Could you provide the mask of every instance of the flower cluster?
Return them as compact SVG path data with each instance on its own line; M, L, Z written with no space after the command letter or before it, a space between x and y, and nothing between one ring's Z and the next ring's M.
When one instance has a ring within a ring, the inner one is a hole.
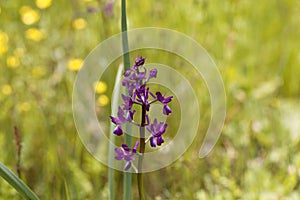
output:
M134 64L132 68L124 72L124 77L122 81L122 85L125 86L129 94L127 95L122 94L123 103L121 107L119 105L117 117L110 116L111 120L116 126L113 133L120 136L124 133L122 126L126 123L131 123L138 126L145 128L152 135L145 141L150 141L150 146L153 147L160 146L164 141L162 135L166 132L167 124L163 122L158 123L157 119L150 120L148 113L150 110L150 105L156 102L159 102L163 104L162 114L168 115L172 112L168 104L172 101L173 96L166 97L160 92L152 93L147 85L150 79L157 77L157 69L150 69L148 73L147 69L144 66L145 58L141 57L137 57ZM123 144L121 148L116 148L115 150L118 154L116 158L118 160L126 160L125 170L128 170L130 166L137 149L138 144L137 142L135 146L131 151L127 146ZM133 108L134 103L142 107L142 122L138 123L134 122L133 117L136 112Z

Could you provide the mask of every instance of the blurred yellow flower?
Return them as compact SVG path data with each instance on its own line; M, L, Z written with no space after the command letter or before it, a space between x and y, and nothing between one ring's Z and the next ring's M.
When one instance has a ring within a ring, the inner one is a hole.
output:
M7 85L3 85L2 88L2 93L5 95L10 95L12 93L12 89L10 85L6 84Z
M38 29L34 28L31 28L27 30L25 34L26 38L30 40L32 40L36 42L38 42L46 37L45 33L44 33Z
M97 101L100 106L106 106L109 102L109 98L105 95L100 95L97 100Z
M20 62L19 57L15 56L9 56L9 58L8 56L6 60L7 66L7 67L11 68L15 68L19 66L20 64Z
M0 55L2 55L7 52L8 48L8 43L9 39L7 34L4 32L0 30Z
M20 12L22 22L27 25L31 25L35 23L39 20L40 16L40 14L36 11L31 8L32 7L27 6L24 6L19 10L19 14Z
M81 66L82 68L83 60L78 58L77 59L73 59L69 60L67 65L68 69L72 71L76 71L80 70Z
M29 111L31 107L30 103L26 102L24 102L17 105L17 110L20 112L25 112Z
M235 67L231 66L227 67L225 72L229 80L235 80L237 78L238 74L238 73Z
M48 8L50 5L51 7L52 1L53 0L36 0L35 3L38 8L43 9Z
M81 18L79 18L72 21L72 27L75 29L80 30L85 28L87 24L85 19Z
M46 71L43 67L37 66L33 68L31 72L32 76L36 78L42 77L42 76L46 74Z
M100 82L96 82L94 87L95 87L96 94L97 93L99 94L104 93L107 89L107 84L105 82L99 81Z

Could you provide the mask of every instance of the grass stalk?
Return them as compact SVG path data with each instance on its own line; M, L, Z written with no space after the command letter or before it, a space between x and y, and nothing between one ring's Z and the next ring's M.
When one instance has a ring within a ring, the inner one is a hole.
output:
M130 65L129 48L128 43L127 26L126 7L126 0L122 0L121 7L121 22L122 38L123 56L124 70L126 70L130 69ZM124 194L123 199L126 200L130 200L131 198L131 191L132 177L131 173L125 172L124 173ZM129 146L131 146L131 136L127 134L125 136L125 143ZM131 128L129 124L127 126L126 124L126 129L129 133L131 129Z

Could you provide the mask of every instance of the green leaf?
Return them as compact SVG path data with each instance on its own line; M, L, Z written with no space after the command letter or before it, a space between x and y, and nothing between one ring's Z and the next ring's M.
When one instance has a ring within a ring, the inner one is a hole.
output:
M25 198L29 200L39 200L39 199L35 193L20 179L12 172L1 163L0 164L0 176L4 179L13 187Z
M130 64L129 47L128 43L127 26L126 7L126 0L122 0L121 9L121 21L122 37L123 51L123 55L124 71L130 69ZM132 178L132 174L127 172L124 172L124 194L123 199L126 200L130 200L131 198L131 188ZM126 134L125 137L125 143L129 146L131 146L131 136ZM130 131L130 125L126 125L126 130Z

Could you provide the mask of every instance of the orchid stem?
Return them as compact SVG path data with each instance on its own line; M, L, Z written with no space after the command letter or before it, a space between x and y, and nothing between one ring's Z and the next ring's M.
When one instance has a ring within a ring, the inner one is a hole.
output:
M138 172L137 176L138 186L139 198L140 200L144 200L143 184L142 169L142 165L145 149L145 134L146 116L146 106L144 105L142 105L142 114L140 130L140 154L138 162Z

